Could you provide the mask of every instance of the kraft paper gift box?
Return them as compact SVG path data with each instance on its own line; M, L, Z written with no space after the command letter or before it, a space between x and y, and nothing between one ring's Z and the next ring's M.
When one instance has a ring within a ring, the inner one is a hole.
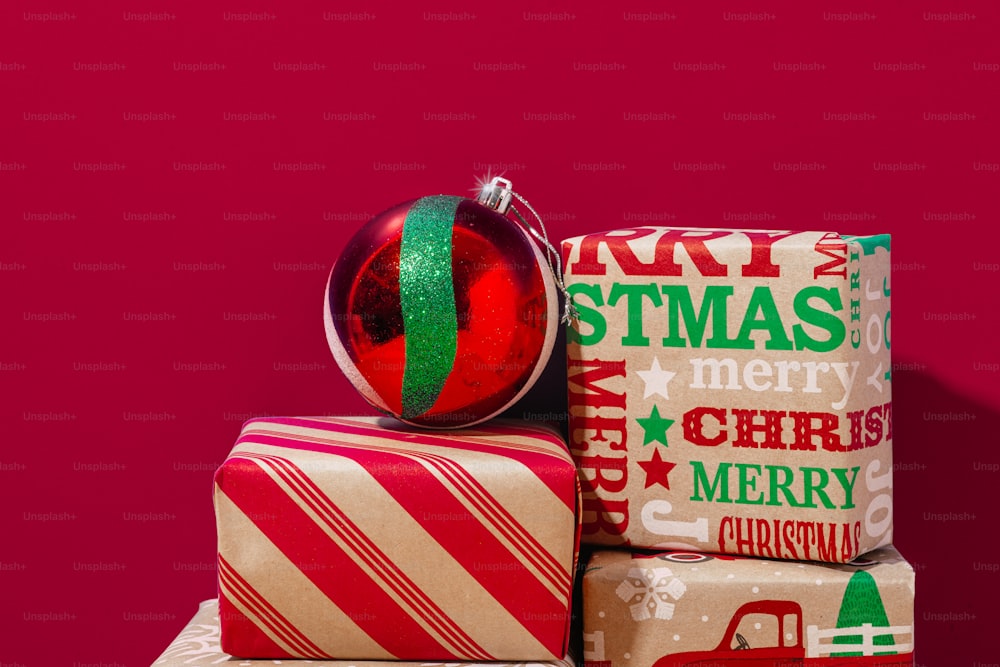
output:
M578 237L563 241L565 283L579 314L568 334L569 445L580 469L583 492L583 543L708 551L771 558L845 562L892 540L890 256L888 236L850 237L830 232L745 231L640 227Z
M603 549L594 552L583 575L583 654L585 667L700 667L731 665L826 667L900 667L913 665L914 571L892 546L875 550L849 564L784 561L686 552L635 553Z
M235 667L263 667L269 665L290 665L290 660L249 660L233 657L223 652L220 643L220 628L218 599L202 601L196 614L178 636L153 663L151 667L204 667L220 665ZM477 665L488 667L575 667L575 663L568 657L558 661L523 663L460 663L450 662L446 665L433 663L342 660L304 660L301 664L313 667L470 667Z
M426 432L386 418L259 418L246 423L234 449L216 473L214 498L217 518L222 650L243 658L317 658L486 661L559 660L566 654L579 525L575 515L579 493L575 467L560 435L543 425L504 421L455 431Z

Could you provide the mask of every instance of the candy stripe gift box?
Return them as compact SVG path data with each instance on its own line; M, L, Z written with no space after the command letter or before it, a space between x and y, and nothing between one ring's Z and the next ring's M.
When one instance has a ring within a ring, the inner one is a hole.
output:
M215 497L218 530L221 645L226 654L251 658L323 658L426 660L558 660L566 655L571 590L578 540L576 469L559 434L541 425L502 421L450 432L428 432L385 418L269 418L249 421L216 476Z

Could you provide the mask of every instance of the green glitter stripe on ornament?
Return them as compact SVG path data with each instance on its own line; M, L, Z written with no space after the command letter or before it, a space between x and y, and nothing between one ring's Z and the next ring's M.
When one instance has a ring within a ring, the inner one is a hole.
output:
M419 199L413 205L405 218L400 247L399 280L400 303L404 322L406 359L402 387L402 417L406 419L420 416L434 405L453 367L457 349L458 323L452 276L452 232L454 217L462 197L433 196Z

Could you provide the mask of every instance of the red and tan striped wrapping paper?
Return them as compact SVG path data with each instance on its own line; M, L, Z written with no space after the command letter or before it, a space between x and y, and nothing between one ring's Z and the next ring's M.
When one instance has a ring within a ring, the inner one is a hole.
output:
M537 424L501 422L446 433L421 431L386 418L259 418L246 423L233 451L216 474L214 495L218 530L221 643L224 652L244 658L277 658L520 661L558 660L567 653L572 581L580 533L576 515L579 493L575 467L562 439L554 431Z
M234 667L261 667L275 665L289 665L288 660L249 660L233 657L223 652L220 643L219 605L217 599L203 601L194 617L156 660L152 663L152 667L203 667L219 665ZM575 661L569 656L557 661L533 662L440 663L424 662L400 662L341 660L302 660L301 665L312 667L472 667L477 664L483 667L575 667Z

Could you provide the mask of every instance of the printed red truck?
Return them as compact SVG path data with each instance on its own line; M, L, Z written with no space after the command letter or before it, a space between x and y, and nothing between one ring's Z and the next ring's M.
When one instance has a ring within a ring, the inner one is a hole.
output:
M892 460L890 263L889 236L850 237L831 232L750 231L640 227L564 240L565 281L579 315L568 333L569 439L583 487L583 541L592 544L732 553L756 557L844 562L892 541Z
M802 609L798 602L769 600L744 604L733 617L721 642L713 650L688 652L666 656L654 663L653 667L705 667L709 665L730 664L752 667L824 665L828 667L896 667L912 664L912 646L908 644L895 644L890 647L897 651L907 651L902 658L898 654L882 655L887 647L874 645L873 638L891 633L913 634L910 626L879 628L866 624L859 628L824 630L809 625L805 646L803 642ZM776 631L773 637L765 637L763 646L753 646L738 630L752 618L765 617L773 624ZM867 650L868 654L833 656L844 651L843 645L821 644L823 638L860 636L859 645Z
M892 547L874 551L852 564L827 564L710 556L669 552L649 556L602 550L594 553L584 573L584 667L618 667L641 665L656 667L807 667L899 667L913 665L913 625L914 577L912 569Z

